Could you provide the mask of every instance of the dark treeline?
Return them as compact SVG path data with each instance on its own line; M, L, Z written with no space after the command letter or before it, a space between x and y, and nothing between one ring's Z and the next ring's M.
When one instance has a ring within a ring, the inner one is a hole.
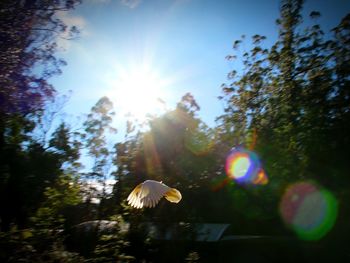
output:
M58 38L63 31L73 37L79 32L74 26L70 28L55 15L58 11L68 11L81 2L74 0L45 1L35 0L15 1L5 0L0 3L0 257L0 262L141 262L183 262L211 262L217 259L218 252L192 242L169 242L159 250L160 245L146 234L146 223L156 225L161 229L179 222L187 227L187 231L175 235L195 235L190 225L204 223L230 224L234 235L260 235L280 237L295 237L295 233L283 223L278 208L283 193L288 185L301 181L314 181L331 191L338 202L338 214L333 229L322 239L312 243L327 248L322 255L344 259L344 250L349 243L350 191L349 163L350 113L350 14L340 19L331 32L324 32L316 19L321 15L314 10L308 19L301 16L303 0L282 0L280 7L280 17L276 20L279 30L278 40L271 46L264 45L265 36L253 35L251 50L239 50L245 36L233 43L234 54L226 57L230 60L241 59L244 69L228 73L228 83L223 85L221 99L226 107L223 115L218 117L216 127L209 127L197 116L200 108L195 99L190 93L185 94L175 108L159 116L149 116L146 131L136 122L128 121L124 140L110 148L105 137L118 131L111 125L114 115L112 102L106 97L99 99L78 129L63 121L49 132L60 104L57 94L49 82L49 77L60 73L65 62L55 56ZM266 185L239 185L226 179L225 160L231 148L238 145L253 148L261 159L269 181ZM125 199L135 186L147 179L162 181L182 191L183 200L176 205L161 201L155 209L136 210L129 207ZM78 231L83 222L95 222L96 230L106 225L104 233L88 236ZM84 153L93 160L89 171L83 169L79 159ZM105 183L111 178L116 179L112 189ZM303 26L303 18L315 23L308 27ZM305 246L301 241L295 245Z

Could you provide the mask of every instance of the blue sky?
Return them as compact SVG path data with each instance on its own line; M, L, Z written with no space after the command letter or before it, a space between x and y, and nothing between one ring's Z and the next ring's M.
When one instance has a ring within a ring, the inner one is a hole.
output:
M133 103L123 99L120 78L143 67L147 67L146 74L154 74L157 81L162 83L156 92L166 103L166 108L173 108L186 92L191 92L194 96L201 108L199 115L209 126L214 126L216 117L222 113L223 105L217 98L221 93L221 84L227 81L226 77L228 72L233 69L241 71L240 64L226 61L225 56L233 53L232 43L244 34L248 37L259 34L267 36L267 45L276 39L278 30L275 21L279 14L279 0L233 0L229 1L199 0L86 0L75 11L61 17L69 24L77 24L81 29L81 36L77 40L61 43L67 49L59 54L69 63L63 70L63 74L54 78L52 82L59 93L65 94L71 89L72 95L64 110L67 114L75 116L86 114L101 96L110 94L115 88L120 91L111 96L117 113L115 124L122 135L125 121L123 106ZM326 30L335 26L346 13L350 12L350 0L311 0L304 5L304 13L308 14L313 10L321 11L322 17L318 20ZM133 90L131 96L147 98L149 88L145 80L143 90ZM248 40L245 48L249 49Z

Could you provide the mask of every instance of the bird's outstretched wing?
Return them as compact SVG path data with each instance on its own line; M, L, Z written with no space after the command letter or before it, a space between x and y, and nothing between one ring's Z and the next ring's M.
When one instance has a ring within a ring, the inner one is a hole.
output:
M174 203L178 203L182 198L182 196L180 192L179 190L178 192L178 190L174 188L170 188L170 190L166 193L164 197L170 202Z
M160 182L151 180L148 180L138 185L133 191L132 191L128 197L128 202L131 206L136 208L149 207L154 207L160 200L164 196L167 200L171 202L178 203L181 199L181 194L177 189L171 188Z
M140 196L141 191L142 187L142 183L135 187L135 188L129 195L127 199L129 205L136 208L142 208L143 206L143 204L141 204L139 196Z

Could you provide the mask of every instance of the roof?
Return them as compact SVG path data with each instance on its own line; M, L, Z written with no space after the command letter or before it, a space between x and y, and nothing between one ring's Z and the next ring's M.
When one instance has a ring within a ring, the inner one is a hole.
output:
M168 225L169 226L161 226L154 223L145 223L146 229L150 237L159 240L193 240L203 242L214 242L218 241L222 238L224 231L231 225L227 224L222 224L200 223L188 223L180 222L180 223Z
M196 241L201 241L209 241L207 242L217 241L221 239L225 230L231 225L228 224L196 224L195 228L197 233Z

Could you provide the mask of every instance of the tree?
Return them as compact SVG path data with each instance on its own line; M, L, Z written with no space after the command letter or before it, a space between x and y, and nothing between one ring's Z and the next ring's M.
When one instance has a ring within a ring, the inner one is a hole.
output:
M223 143L250 147L249 142L253 133L257 135L254 149L261 158L269 178L270 183L262 190L250 189L244 193L253 200L254 192L258 193L263 205L276 208L283 190L288 184L301 180L314 180L338 193L339 200L344 200L348 194L349 178L345 167L348 162L344 159L349 157L346 149L349 141L349 132L348 128L350 107L348 90L349 84L349 15L345 16L337 27L332 30L332 34L326 35L317 23L318 12L311 12L310 17L313 22L311 26L303 28L301 13L303 1L297 0L281 0L280 17L276 22L279 28L278 40L270 48L264 45L264 36L256 35L252 37L252 49L243 53L242 61L244 68L240 74L235 71L229 73L230 83L223 85L223 99L226 105L225 114L219 118L220 139ZM235 41L234 50L238 49L243 39ZM271 211L270 215L278 218L276 211ZM237 59L236 55L230 55L227 59Z
M1 87L0 96L0 113L2 118L7 114L16 113L25 114L32 113L36 110L41 108L46 100L54 95L54 88L47 81L52 75L60 73L60 67L66 63L54 56L57 49L57 39L63 31L70 32L70 37L77 33L77 27L69 27L57 16L58 12L68 11L81 1L77 0L42 1L38 0L12 1L6 0L1 2L0 7L0 22L1 26L0 49L0 83Z
M88 188L87 201L90 202L92 198L98 199L100 203L99 208L98 218L102 217L103 204L106 200L108 196L106 184L111 172L112 164L112 153L107 144L105 135L109 132L115 133L116 129L111 126L114 114L112 102L106 97L102 97L92 108L90 113L88 115L86 120L83 125L84 129L84 133L82 135L88 154L92 161L92 166L91 171L86 174L85 178L92 186ZM103 190L99 189L101 185Z
M338 57L341 52L343 57L347 57L347 48L341 48L348 39L348 17L344 18L340 26L335 28L336 37L332 39L326 39L319 25L315 24L303 31L299 28L302 23L301 10L303 1L285 1L281 2L281 17L276 21L279 28L279 37L275 44L268 48L261 46L265 37L258 35L253 36L253 49L243 54L244 73L240 76L234 71L229 74L233 82L229 85L224 85L223 90L227 106L226 114L222 116L221 127L233 126L233 136L238 144L245 143L253 129L258 135L256 150L260 152L267 164L268 173L276 178L287 180L309 177L322 177L314 168L327 151L331 150L327 141L330 135L335 136L334 132L337 128L334 124L347 116L348 106L337 101L347 99L345 84L348 72L342 69L339 75L339 68L348 62ZM315 20L319 16L319 12L313 12L309 15ZM234 49L238 48L241 40L235 42ZM339 115L334 113L342 111Z
M78 33L75 27L69 28L57 15L59 11L67 11L73 8L79 1L72 0L52 1L31 0L19 1L4 1L0 2L0 87L0 180L1 206L0 210L2 230L7 230L13 221L21 226L27 225L28 217L37 207L43 195L45 187L56 179L60 171L61 163L57 159L58 155L46 150L45 146L31 139L30 133L35 126L35 116L43 109L44 103L53 98L55 94L54 88L49 84L48 80L52 75L60 73L60 67L65 63L54 55L57 48L57 38L61 32L68 30L72 33ZM30 188L33 184L38 187Z

